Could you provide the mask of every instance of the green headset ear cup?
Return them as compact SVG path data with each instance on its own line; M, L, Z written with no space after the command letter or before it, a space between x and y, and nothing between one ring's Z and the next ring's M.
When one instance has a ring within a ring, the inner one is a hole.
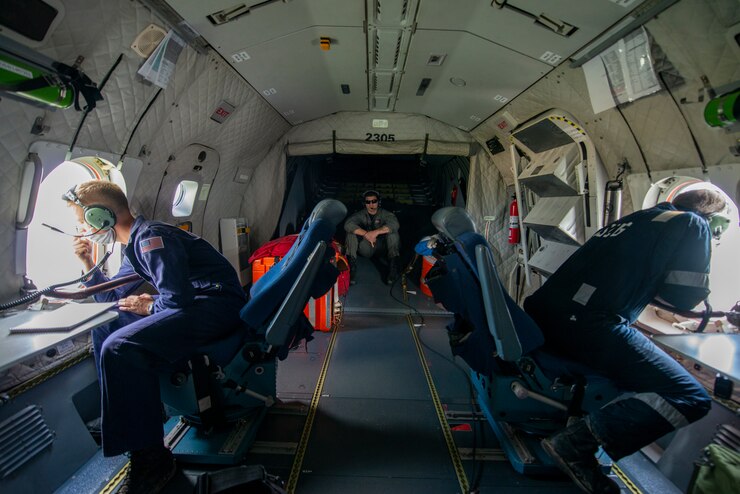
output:
M721 236L724 232L728 230L731 223L730 217L724 214L720 213L712 214L708 219L710 230L715 237Z
M84 216L85 222L94 228L99 230L112 227L116 224L116 216L111 210L104 206L98 205L92 205L84 208Z

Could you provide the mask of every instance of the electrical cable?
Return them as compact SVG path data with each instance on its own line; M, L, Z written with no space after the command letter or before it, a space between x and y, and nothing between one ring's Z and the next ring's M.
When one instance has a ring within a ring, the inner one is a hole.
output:
M653 181L650 168L644 153L643 152L639 142L632 128L618 104L615 107L621 116L633 138L644 163L648 177L651 183L653 183Z
M405 286L405 276L412 270L415 263L419 256L416 256L402 273L400 277L393 282L389 291L390 296L397 302L412 310L419 318L420 322L414 326L417 336L422 346L451 364L464 375L468 386L469 400L474 428L473 429L473 440L472 457L473 471L471 477L472 483L470 488L470 492L477 492L483 469L482 461L475 462L477 443L477 438L476 434L480 432L475 429L476 422L475 418L478 411L475 407L475 395L473 385L468 371L461 367L458 363L429 346L421 337L421 331L425 324L425 320L423 315L417 308L398 298L394 295L393 290L397 285L399 280L401 280L402 287ZM413 316L410 312L409 314L413 322Z
M112 252L106 252L102 259L91 270L74 280L52 285L28 294L21 298L4 304L0 304L0 311L2 311L25 304L30 303L35 301L43 295L52 292L58 288L82 282L90 277L94 273L101 268L110 256Z
M41 223L41 225L52 230L53 231L65 235L77 238L81 238L90 237L95 235L107 227L102 227L95 231L91 233L86 234L78 235L67 233L58 228L57 228L45 223Z
M142 113L140 117L135 124L123 149L120 154L121 158L125 155L132 140L136 132L144 117L148 112L156 101L163 90L160 88L156 93Z
M708 168L707 168L704 156L693 133L689 124L680 108L680 106L678 102L670 90L667 84L664 79L663 72L658 72L658 76L677 109L683 120L690 135L695 148L700 160L701 168L704 174L708 173Z
M72 150L73 150L87 116L94 108L93 104L85 107L84 112L81 118L75 133L71 142L68 149L68 153L71 154ZM98 91L102 93L103 88L109 79L112 73L115 69L120 63L123 57L123 53L121 53L106 74L100 84Z

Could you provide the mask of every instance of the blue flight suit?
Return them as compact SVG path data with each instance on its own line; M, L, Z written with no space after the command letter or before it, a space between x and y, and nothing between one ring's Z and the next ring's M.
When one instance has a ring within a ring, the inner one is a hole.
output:
M120 286L112 290L93 295L95 302L113 302L126 297L133 293L144 283L143 279ZM106 277L100 270L96 270L90 278L84 281L84 285L88 287L97 285L112 280L135 274L133 268L127 258L123 257L120 268L117 274L110 278ZM95 362L100 362L100 352L104 340L109 334L107 331L92 331L92 344ZM143 317L129 312L119 311L119 319L112 324L119 328ZM98 376L102 382L101 376Z
M227 335L241 325L239 311L246 302L246 297L235 271L228 261L203 239L170 225L146 220L140 216L134 222L128 244L124 249L126 273L135 272L157 289L152 314L146 317L122 311L119 320L93 330L93 343L99 345L96 356L102 395L102 439L104 456L112 456L162 443L163 429L160 400L158 370L192 355L200 346ZM105 281L105 277L99 274L98 281Z
M711 252L711 234L706 220L691 212L679 211L669 203L662 203L650 209L638 211L619 220L598 231L553 274L539 290L525 300L524 308L536 321L544 333L546 348L583 363L613 380L617 387L627 393L588 417L590 429L612 459L616 460L636 451L667 433L702 418L710 410L711 400L705 390L686 370L639 332L630 327L649 302L658 297L680 309L691 309L709 295L708 280Z

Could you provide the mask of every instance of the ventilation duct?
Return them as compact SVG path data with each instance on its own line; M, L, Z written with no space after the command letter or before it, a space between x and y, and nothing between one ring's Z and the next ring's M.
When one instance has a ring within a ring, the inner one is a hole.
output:
M50 430L41 413L41 409L36 404L27 407L0 423L0 442L3 446L0 450L0 479L4 479L30 461L45 449L51 445L54 440L54 433Z

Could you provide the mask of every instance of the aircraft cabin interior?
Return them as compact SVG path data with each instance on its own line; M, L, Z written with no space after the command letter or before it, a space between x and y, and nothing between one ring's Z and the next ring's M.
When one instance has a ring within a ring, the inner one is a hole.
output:
M740 492L740 7L734 0L5 0L0 18L0 492L11 494L220 493L561 493L704 494Z

